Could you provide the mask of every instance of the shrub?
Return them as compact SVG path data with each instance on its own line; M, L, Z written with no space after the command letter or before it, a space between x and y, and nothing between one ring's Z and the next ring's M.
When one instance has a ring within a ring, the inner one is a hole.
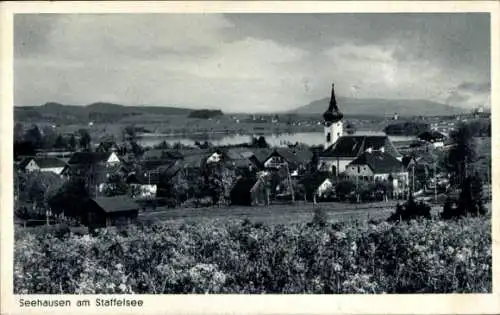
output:
M404 205L397 204L395 212L388 218L388 221L409 221L414 219L423 218L427 219L431 218L431 207L423 202L415 202L411 194L408 200Z
M416 293L487 293L492 291L491 221L486 216L446 222L429 220L413 221L405 225L383 222L379 224L349 223L334 227L328 225L320 229L305 224L271 225L234 222L216 225L211 222L193 225L173 226L169 223L159 223L149 226L131 226L121 229L114 228L98 229L91 235L69 235L58 241L51 233L16 233L14 259L14 293L19 294L100 294L151 293L155 294L182 293Z
M441 214L441 218L446 219L454 219L465 216L474 216L485 215L487 211L483 203L483 198L482 183L480 177L477 175L470 176L465 179L460 188L460 192L458 200L454 200L451 198L447 198Z
M328 216L325 210L320 207L318 207L314 209L314 211L313 218L311 223L313 226L324 227L325 227L328 222Z

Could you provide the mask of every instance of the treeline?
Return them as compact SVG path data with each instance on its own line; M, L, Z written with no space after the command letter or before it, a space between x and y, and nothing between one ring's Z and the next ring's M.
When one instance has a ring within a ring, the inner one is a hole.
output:
M420 122L402 122L400 123L396 123L390 124L384 128L384 132L388 135L395 135L414 136L418 135L430 129L430 125L428 123Z
M193 110L188 116L189 118L193 118L206 119L218 117L224 115L222 111L220 110L213 110L203 109L201 110Z
M74 151L78 148L89 151L91 147L91 138L87 130L81 128L76 134L66 135L57 134L51 126L41 128L35 125L25 130L21 124L17 123L14 129L14 157L16 158L20 156L34 156L38 150L46 150L50 149Z

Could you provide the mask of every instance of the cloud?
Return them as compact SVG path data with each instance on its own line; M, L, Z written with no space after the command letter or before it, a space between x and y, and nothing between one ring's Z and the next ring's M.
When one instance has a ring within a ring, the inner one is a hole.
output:
M417 14L220 14L33 14L15 16L15 60L14 65L15 105L34 105L52 101L74 104L86 104L97 101L109 101L134 105L144 104L220 108L226 111L255 111L286 110L328 96L331 82L335 81L339 95L370 98L418 98L439 101L455 101L463 106L473 106L476 95L490 93L484 82L489 82L489 26L488 15L450 14L445 15Z

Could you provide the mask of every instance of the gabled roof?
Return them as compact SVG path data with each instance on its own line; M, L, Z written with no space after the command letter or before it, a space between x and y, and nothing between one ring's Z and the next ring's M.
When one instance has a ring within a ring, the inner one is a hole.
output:
M348 158L357 157L370 148L373 150L379 150L383 147L385 152L395 157L401 157L401 154L396 149L390 140L387 136L354 135L349 135L340 137L337 142L333 144L321 153L320 157L344 157Z
M372 171L376 174L383 174L397 172L401 172L405 170L403 164L393 156L387 152L375 151L371 152L373 153L365 152L352 161L349 165L368 165Z
M20 169L24 169L34 158L35 157L26 157L28 158L24 158L18 165L18 166Z
M71 157L69 161L68 160L68 164L93 164L107 161L112 153L114 152L75 152Z
M309 163L311 160L313 156L313 152L307 149L303 149L283 148L277 148L271 155L277 154L284 158L288 163L295 164L302 164Z
M46 168L50 168L65 167L67 164L63 161L61 159L50 157L35 157L33 158L27 158L20 163L19 168L23 169L28 165L30 161L34 160L35 163L42 169Z
M63 167L67 164L65 162L60 159L56 158L47 157L45 158L35 158L35 161L40 168L48 168Z
M268 158L273 151L273 149L265 148L261 148L257 149L252 149L253 155L257 160L260 163L264 163Z
M139 207L130 197L122 195L118 196L108 197L99 197L91 199L94 203L100 207L104 212L108 213L128 211L137 211Z

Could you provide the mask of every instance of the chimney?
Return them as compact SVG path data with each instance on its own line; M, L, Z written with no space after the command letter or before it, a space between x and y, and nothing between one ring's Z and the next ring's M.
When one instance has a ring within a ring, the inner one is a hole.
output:
M370 147L366 149L366 152L371 154L372 152L372 148Z
M383 145L380 149L380 152L384 153L385 152L385 148Z

